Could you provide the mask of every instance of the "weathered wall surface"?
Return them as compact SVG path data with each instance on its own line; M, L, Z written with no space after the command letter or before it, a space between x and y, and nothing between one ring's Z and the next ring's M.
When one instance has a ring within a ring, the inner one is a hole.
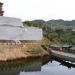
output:
M41 40L43 37L42 33L43 35L42 30L43 29L41 29L30 27L24 28L26 27L20 28L22 27L18 27L4 26L0 26L0 40Z
M20 19L8 17L0 17L0 40L41 40L43 37L42 29L37 28L33 27L24 27Z
M22 21L21 23L21 19L20 19L9 17L0 16L0 25L4 25L9 26L7 25L12 26L23 26Z

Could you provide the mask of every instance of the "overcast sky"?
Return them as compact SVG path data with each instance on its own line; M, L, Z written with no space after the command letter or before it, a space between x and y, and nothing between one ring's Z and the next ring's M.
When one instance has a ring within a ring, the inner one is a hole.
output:
M21 18L23 20L27 20L42 19L46 20L55 19L59 19L70 20L75 19L75 0L0 0L0 1L4 3L3 10L5 11L4 16L14 17Z

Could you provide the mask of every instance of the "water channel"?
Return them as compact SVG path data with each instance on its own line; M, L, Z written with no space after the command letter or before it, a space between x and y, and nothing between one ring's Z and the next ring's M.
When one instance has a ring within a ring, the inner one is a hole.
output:
M25 67L17 69L15 69L11 71L10 70L6 72L2 71L4 72L0 72L0 75L75 75L75 65L74 65L70 63L70 64L66 62L60 61L54 59L49 61L45 64L43 65L42 66L41 62L35 61L37 62L33 62L33 60L30 65L30 63L26 65L25 66ZM35 70L35 71L34 72L34 70Z
M68 65L63 63L61 64L62 63L54 60L52 62L50 61L46 64L42 66L41 71L33 72L20 72L20 75L75 75L75 67L68 64Z

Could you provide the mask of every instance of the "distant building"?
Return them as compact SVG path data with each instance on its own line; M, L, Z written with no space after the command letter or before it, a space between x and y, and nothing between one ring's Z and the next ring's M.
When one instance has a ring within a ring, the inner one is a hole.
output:
M24 41L28 40L30 41L34 40L32 41L37 40L35 41L40 40L41 40L43 36L42 35L42 29L34 27L24 27L22 21L21 23L21 19L11 17L7 17L3 16L4 11L2 9L3 3L0 2L0 41L5 40L9 40L7 41L11 40L15 40L17 43L20 39L21 41L26 40Z
M70 52L75 53L75 46L73 46L70 48Z
M25 26L27 27L23 26L23 24L20 19L11 17L0 16L0 40L14 40L16 42L20 41L21 39L21 41L23 40L27 41L26 40L30 41L33 40L33 41L36 40L37 41L42 40L43 36L42 29L41 28L33 27L29 27Z
M0 16L3 16L4 11L2 9L3 3L0 2Z
M50 45L50 49L51 48L55 50L59 50L62 51L63 49L63 51L67 50L72 47L71 45L61 44L57 45Z

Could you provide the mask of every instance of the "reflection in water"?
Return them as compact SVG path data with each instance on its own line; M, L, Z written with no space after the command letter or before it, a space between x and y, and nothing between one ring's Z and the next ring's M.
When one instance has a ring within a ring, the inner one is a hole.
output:
M57 74L57 75L75 75L75 68L73 68L73 66L75 66L75 65L69 64L62 61L57 61L57 60L55 60L51 62L50 60L48 63L45 64L45 65L41 66L41 62L36 61L36 62L32 62L24 66L24 67L21 68L21 67L19 69L13 69L12 71L9 70L9 71L6 71L6 72L3 71L3 72L0 72L0 75L56 75ZM68 69L69 67L71 67L70 69ZM72 67L71 67L72 66ZM68 67L68 68L67 67Z
M7 71L0 71L0 75L19 75L20 71L18 70L14 70L10 71L11 70Z
M2 71L0 71L0 75L20 75L20 72L24 71L25 72L40 71L41 71L41 61L39 60L32 61L34 60L30 61L28 61L26 65L25 63L25 66L20 66L17 68L18 67L12 68L11 67L11 71L9 68L6 72L6 70Z
M50 62L42 67L42 71L44 71L52 75L75 75L75 68L68 69L68 68L62 65L60 65L60 63L56 61L52 61L52 63Z
M55 58L53 59L61 64L58 65L62 65L70 69L73 68L75 68L75 63L67 61L61 60Z
M62 61L60 64L61 65L62 65L69 68L69 69L74 68L75 68L75 64L70 63Z
M43 66L42 65L42 70L39 72L21 72L20 75L75 75L75 68L68 69L68 68L62 65L59 66L60 63L55 61L52 61L52 63L50 62Z
M20 75L75 75L75 68L68 69L68 66L66 66L66 63L63 67L64 62L59 62L58 62L54 60L55 61L49 62L43 66L42 65L42 70L37 72L21 72ZM62 65L59 64L61 63ZM67 65L69 65L68 63Z

